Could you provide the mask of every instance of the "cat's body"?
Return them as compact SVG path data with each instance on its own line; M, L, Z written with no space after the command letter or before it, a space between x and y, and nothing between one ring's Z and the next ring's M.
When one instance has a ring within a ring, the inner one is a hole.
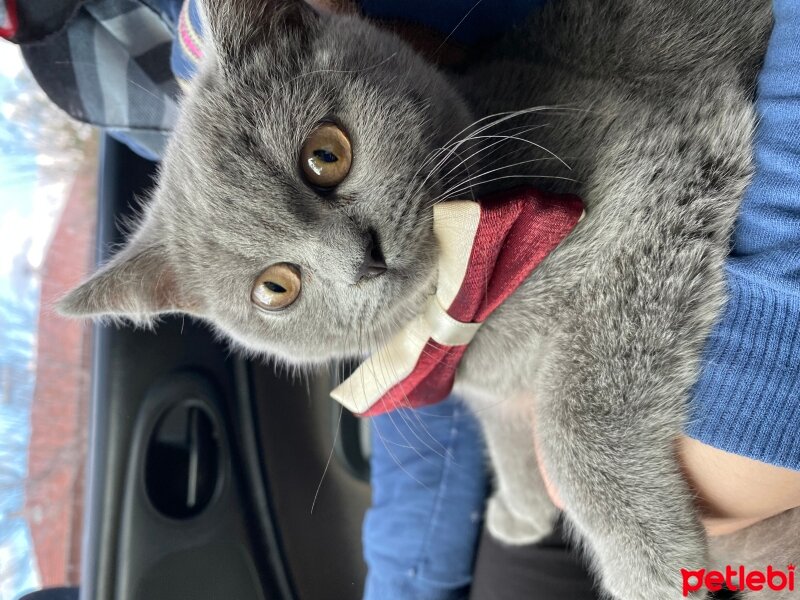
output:
M528 137L565 161L571 169L522 143L510 161L541 159L519 167L530 175L549 175L576 179L535 182L558 190L576 192L585 200L589 217L488 321L470 345L459 372L459 387L483 424L497 474L497 491L489 505L488 526L496 536L509 541L533 541L547 531L553 511L542 487L529 438L534 421L542 458L578 532L586 538L608 589L620 598L678 598L674 585L678 566L705 564L705 543L689 491L675 462L675 440L684 428L689 390L695 381L703 344L723 303L722 265L739 202L750 176L755 74L770 24L769 3L752 3L734 8L725 3L555 3L526 33L529 59L489 63L471 75L463 87L481 94L469 104L481 107L476 116L534 106L570 108L535 113L518 118L537 129ZM504 48L520 48L519 39Z
M488 526L495 535L508 542L533 541L547 532L555 512L541 484L531 432L534 422L543 463L556 484L574 528L585 541L606 589L623 600L678 600L681 570L707 564L706 541L675 458L675 440L684 427L689 391L697 375L703 344L724 302L723 263L738 205L751 174L754 84L771 23L768 0L737 4L722 0L558 0L463 73L445 77L398 40L355 17L317 16L290 0L272 6L252 0L212 0L207 11L215 49L189 95L152 206L132 242L116 261L65 300L68 313L129 315L143 321L160 312L180 311L198 315L246 348L303 364L356 354L372 348L421 308L434 280L435 247L430 216L433 201L526 183L580 194L587 206L587 218L480 329L459 366L457 385L482 422L497 477L497 490L489 505ZM332 116L349 130L355 160L348 176L332 193L318 194L297 172L297 152L314 124ZM302 267L303 291L297 305L275 315L252 310L249 286L264 267L283 260ZM365 232L379 241L389 271L373 281L352 279L363 254ZM543 110L490 118L467 127L481 117L535 107ZM478 175L474 188L464 185L465 177Z

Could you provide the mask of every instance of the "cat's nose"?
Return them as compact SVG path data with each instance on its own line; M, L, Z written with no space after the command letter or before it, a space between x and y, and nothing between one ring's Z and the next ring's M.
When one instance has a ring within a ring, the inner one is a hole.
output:
M375 232L370 231L367 235L367 241L364 258L357 272L356 282L366 279L374 278L386 272L387 266Z

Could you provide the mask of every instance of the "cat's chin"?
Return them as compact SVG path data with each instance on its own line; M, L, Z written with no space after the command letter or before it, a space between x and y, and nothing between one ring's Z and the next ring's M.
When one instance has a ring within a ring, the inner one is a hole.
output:
M371 344L366 352L361 352L361 356L368 354L380 347L411 321L424 311L430 298L436 291L436 283L438 272L434 269L429 269L416 285L410 286L415 290L409 293L408 286L403 286L395 299L382 313L375 316L371 329L378 334L377 337L382 343Z
M351 333L331 344L322 354L313 357L318 363L346 360L362 360L382 347L404 327L425 310L430 297L435 294L437 273L434 271L424 276L421 281L411 285L405 284L401 286L402 289L394 299L387 302L371 317L365 317L356 336ZM409 287L415 289L409 294ZM352 343L357 338L358 342Z

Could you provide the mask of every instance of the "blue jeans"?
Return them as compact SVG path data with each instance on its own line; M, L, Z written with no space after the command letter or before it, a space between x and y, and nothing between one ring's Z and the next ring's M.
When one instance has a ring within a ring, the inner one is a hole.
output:
M488 490L487 461L478 424L474 417L457 398L451 397L441 403L418 410L403 409L371 418L372 448L371 466L372 506L366 517L363 529L364 555L369 569L364 596L365 600L450 600L467 597L486 495Z

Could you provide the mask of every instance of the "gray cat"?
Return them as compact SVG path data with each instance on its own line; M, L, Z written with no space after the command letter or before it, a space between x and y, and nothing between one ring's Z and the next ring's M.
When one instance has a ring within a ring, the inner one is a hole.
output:
M148 325L159 314L181 312L204 319L246 351L269 355L292 364L311 365L370 352L418 312L433 289L436 252L431 220L433 203L532 182L550 190L576 192L586 201L587 216L569 237L480 329L460 365L457 386L482 421L497 479L487 516L490 533L509 543L535 542L550 530L555 511L543 489L534 455L530 426L535 424L542 460L560 492L572 527L584 543L607 593L623 600L681 599L680 569L708 565L707 541L675 458L674 442L684 427L688 392L696 378L702 346L724 302L722 267L739 201L752 173L753 87L772 21L768 0L558 0L457 75L442 73L398 38L355 16L320 15L298 0L209 0L206 10L213 46L187 96L151 202L128 244L115 259L60 303L63 313L121 318Z

